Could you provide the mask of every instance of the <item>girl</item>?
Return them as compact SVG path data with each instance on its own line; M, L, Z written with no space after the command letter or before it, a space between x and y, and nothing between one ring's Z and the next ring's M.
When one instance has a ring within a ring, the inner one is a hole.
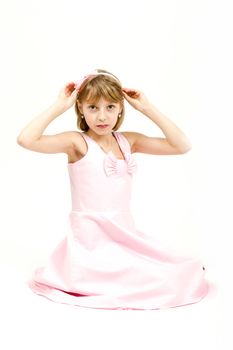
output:
M132 178L137 166L131 153L138 152L158 155L181 154L189 151L191 147L189 141L182 131L153 105L141 91L122 87L117 77L107 71L98 69L88 74L76 83L72 82L64 86L55 103L28 124L17 138L19 145L34 151L46 153L55 153L62 152L67 154L72 198L72 209L69 216L71 230L53 253L45 267L37 269L29 285L33 291L54 301L86 307L110 309L157 309L180 306L200 301L208 292L209 285L204 278L204 268L197 259L178 256L162 246L151 237L136 228L130 212L130 192ZM117 132L124 119L124 100L160 127L164 134L164 138L150 137L134 132ZM70 131L52 135L43 135L48 124L74 105L77 115L77 124L80 131Z

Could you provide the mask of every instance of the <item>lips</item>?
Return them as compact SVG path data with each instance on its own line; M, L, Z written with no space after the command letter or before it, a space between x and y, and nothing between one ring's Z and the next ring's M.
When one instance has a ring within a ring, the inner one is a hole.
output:
M101 124L96 126L99 128L105 128L109 126L106 124Z

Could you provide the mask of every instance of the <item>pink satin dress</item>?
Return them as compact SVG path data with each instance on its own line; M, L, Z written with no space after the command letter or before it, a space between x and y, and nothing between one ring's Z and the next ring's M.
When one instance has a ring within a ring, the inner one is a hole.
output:
M136 163L131 153L128 141L121 132L113 132L125 159L117 159L113 153L105 153L95 141L83 132L82 134L88 146L88 151L82 159L68 165L70 179L72 202L72 208L69 216L70 230L64 239L55 250L44 267L36 270L29 284L30 288L36 293L54 301L84 307L103 309L160 309L196 303L208 294L209 285L204 277L205 271L200 261L195 258L181 256L160 244L156 239L138 230L135 226L130 210L131 184L133 175L136 170Z

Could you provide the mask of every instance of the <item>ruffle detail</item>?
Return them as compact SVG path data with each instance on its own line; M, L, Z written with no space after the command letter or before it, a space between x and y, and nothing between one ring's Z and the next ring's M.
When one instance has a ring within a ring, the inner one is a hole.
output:
M124 154L125 158L126 159L122 160L117 159L115 155L111 152L109 152L105 158L104 163L104 169L107 176L110 176L115 174L120 175L124 175L127 171L127 173L132 174L136 172L137 170L137 165L135 160L130 153L126 153Z

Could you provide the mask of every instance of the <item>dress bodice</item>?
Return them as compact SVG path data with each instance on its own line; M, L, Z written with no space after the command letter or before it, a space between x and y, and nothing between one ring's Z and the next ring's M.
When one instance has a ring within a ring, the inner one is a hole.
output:
M88 151L83 158L73 163L68 163L68 168L70 179L72 203L72 210L79 211L94 211L129 210L129 206L131 193L131 187L132 175L136 170L136 163L131 153L130 146L127 139L119 132L113 132L113 136L115 137L124 156L124 159L119 159L111 152L105 153L100 147L96 141L84 133L81 134L84 138L87 144Z

